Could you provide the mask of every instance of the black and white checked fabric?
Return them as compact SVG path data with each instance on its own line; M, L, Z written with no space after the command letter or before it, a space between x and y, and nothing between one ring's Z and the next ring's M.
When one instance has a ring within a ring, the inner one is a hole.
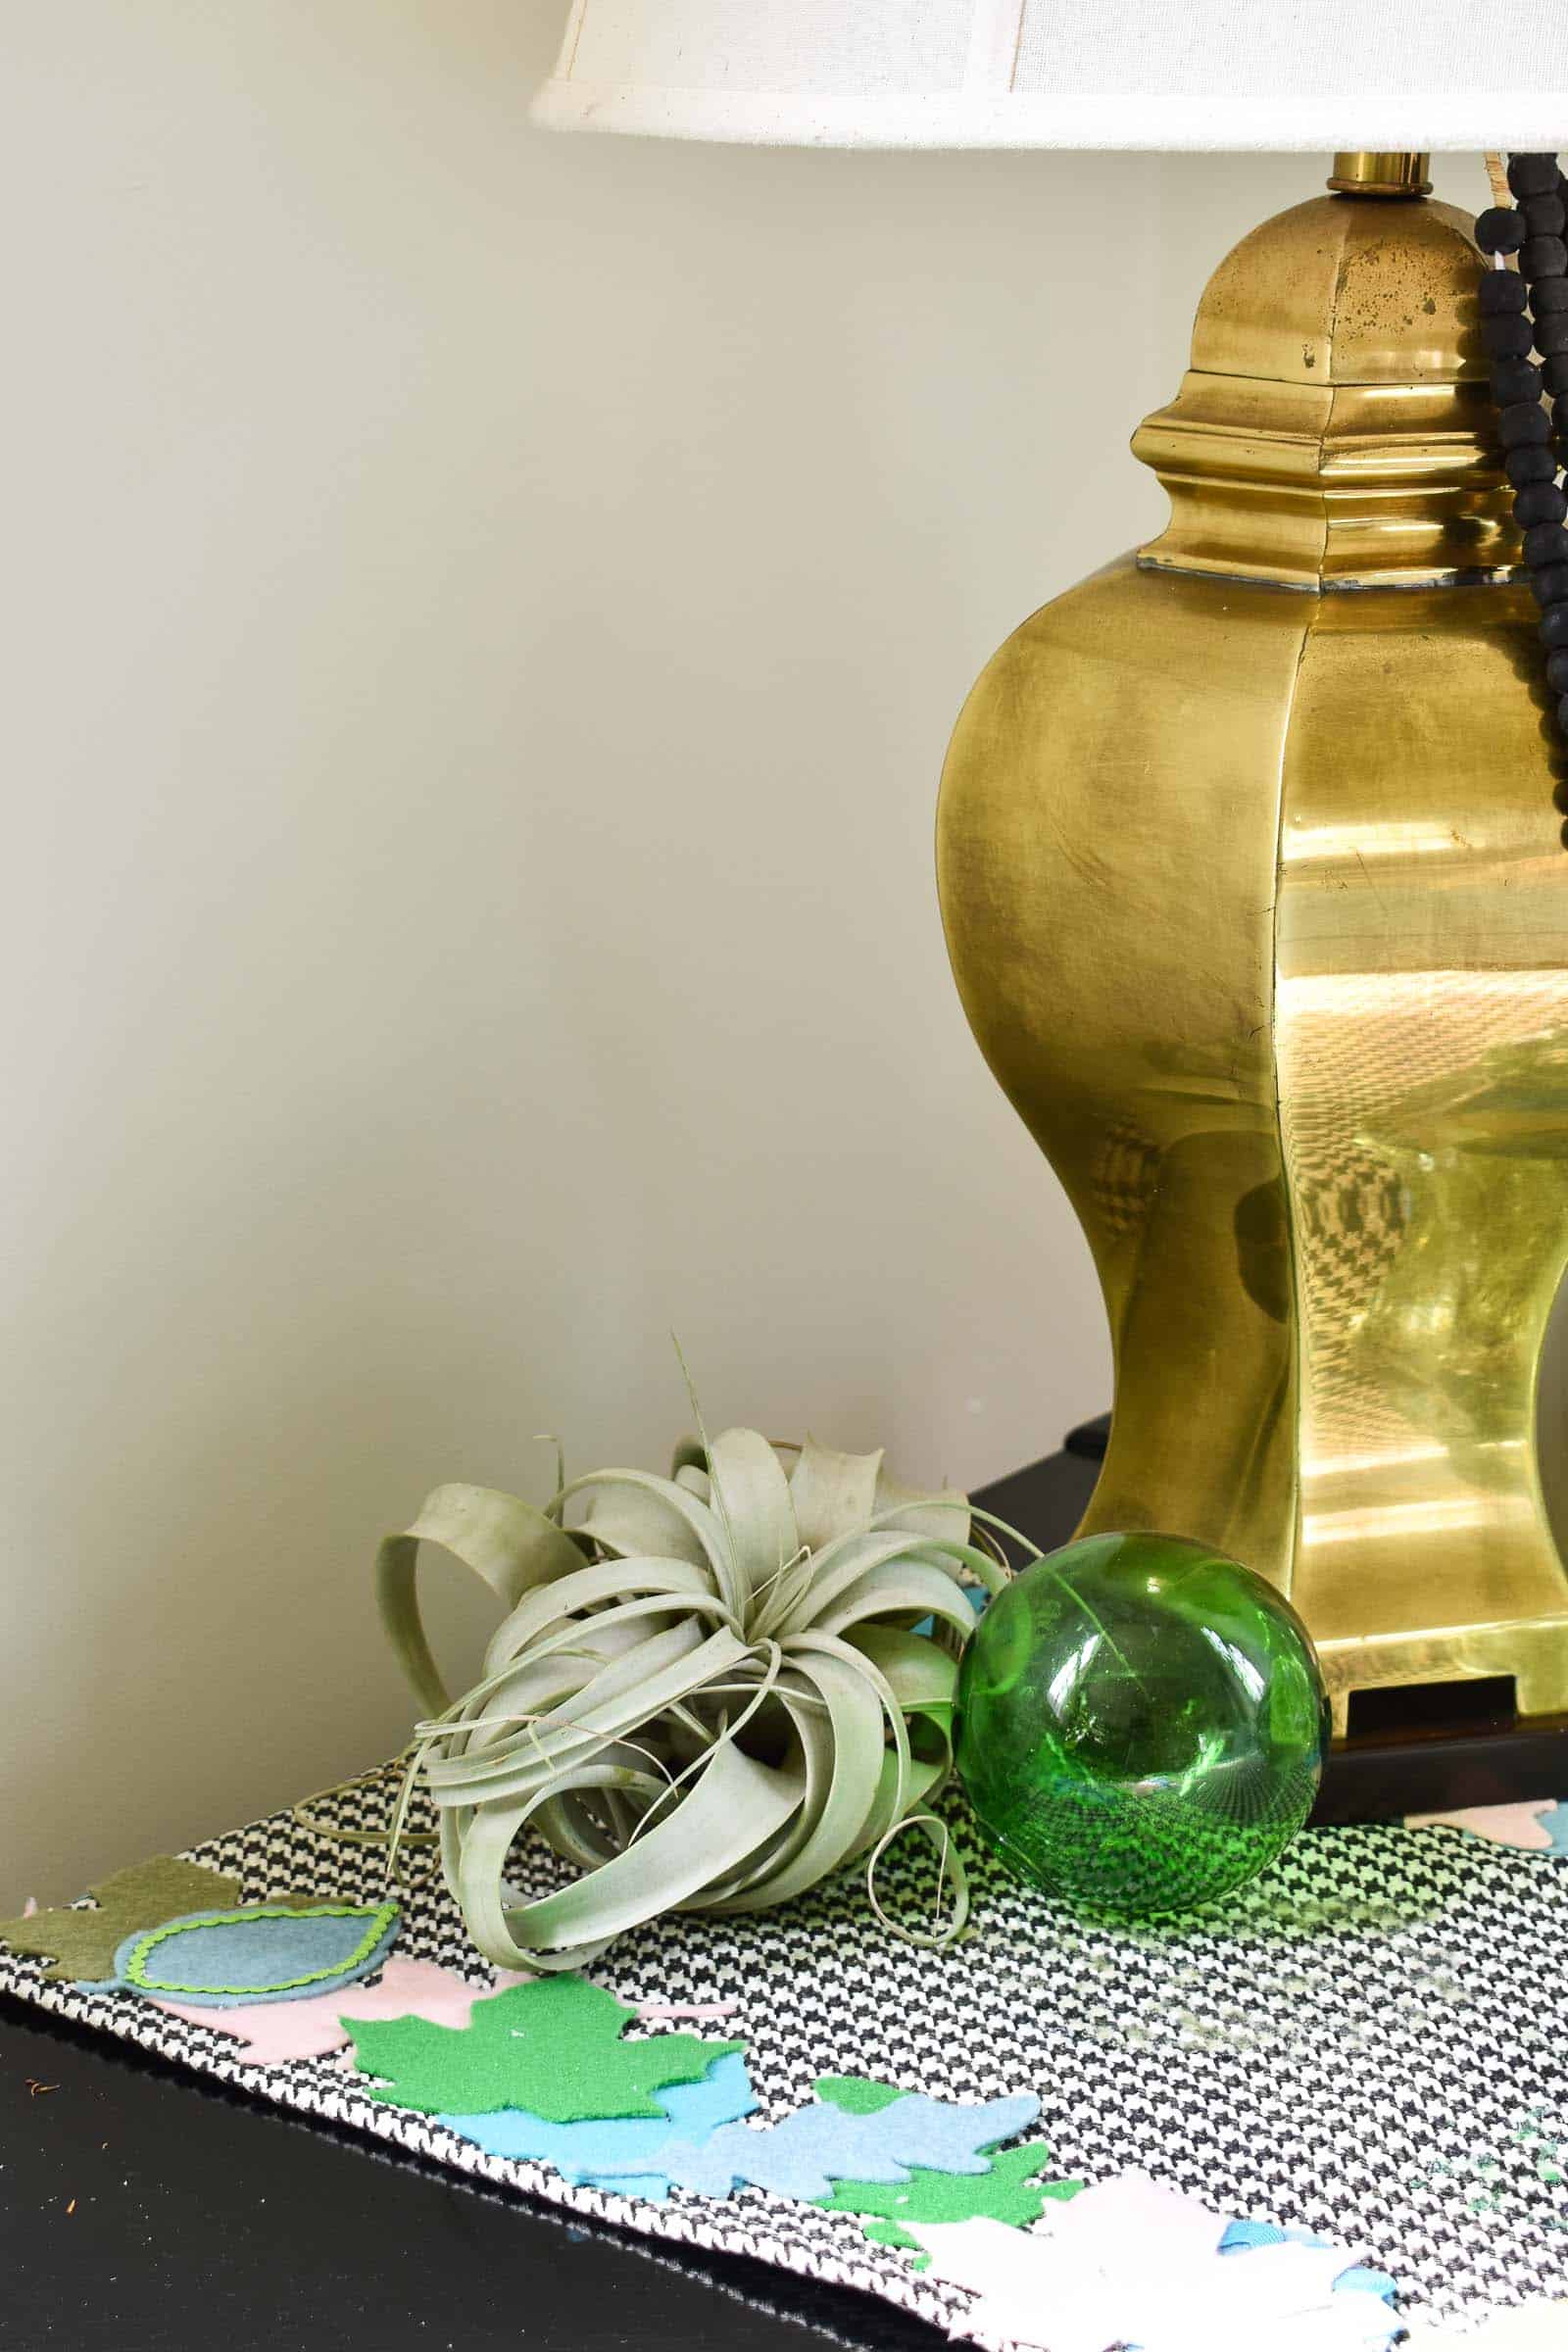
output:
M1126 1931L1087 1923L1012 1885L954 1815L976 1892L973 1929L961 1944L935 1954L891 1938L875 1926L856 1872L777 1914L732 1920L673 1918L625 1938L591 1973L629 2000L733 2004L717 2034L742 2036L764 2118L807 2101L818 2075L854 2072L961 2100L1035 2089L1054 2176L1096 2180L1136 2165L1227 2214L1303 2226L1354 2245L1401 2282L1401 2312L1464 2331L1489 2306L1568 2293L1568 1862L1438 1830L1376 1827L1305 1833L1264 1881L1183 1924ZM661 2204L570 2185L547 2167L492 2158L434 2122L370 2097L342 2056L263 2068L245 2063L232 2036L182 2022L135 1998L45 1983L40 1964L0 1950L0 1987L275 2102L349 2126L484 2179L645 2233L852 2285L966 2336L964 2294L922 2279L907 2254L867 2241L858 2222L750 2188L722 2201L678 2191ZM192 1858L239 1877L247 1901L293 1889L363 1900L384 1893L384 1865L376 1848L333 1841L286 1812L190 1849ZM439 1961L481 1984L488 1976L435 1873L405 1889L400 1954ZM371 1830L385 1821L389 1782L373 1775L315 1808L325 1824ZM885 1900L918 1902L926 1868L913 1839L878 1882ZM536 1847L518 1881L530 1894L554 1882L560 1866Z

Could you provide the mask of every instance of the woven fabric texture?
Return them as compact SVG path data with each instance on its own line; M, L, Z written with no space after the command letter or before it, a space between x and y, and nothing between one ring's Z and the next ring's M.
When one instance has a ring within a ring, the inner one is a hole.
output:
M1489 1844L1451 1829L1363 1828L1306 1833L1264 1880L1182 1925L1122 1931L1084 1922L1008 1882L954 1816L977 1894L972 1932L957 1947L932 1954L878 1930L854 1872L774 1916L668 1919L619 1942L591 1973L629 2002L728 2004L714 2038L742 2037L763 2122L806 2103L819 2076L858 2075L963 2101L1036 2090L1053 2175L1094 2181L1135 2165L1230 2215L1303 2227L1352 2245L1400 2282L1402 2314L1461 2326L1485 2307L1568 2291L1568 2091L1562 2055L1568 2021L1568 1869L1558 1857ZM134 1997L48 1982L41 1961L0 1951L0 1987L269 2099L357 2129L469 2174L661 2238L756 2259L867 2291L964 2336L967 2297L915 2272L908 2254L868 2241L859 2220L748 2188L722 2200L678 2189L662 2205L569 2183L548 2166L490 2155L430 2118L374 2099L342 2053L261 2067L230 2036ZM386 1891L376 1850L332 1841L286 1812L191 1848L192 1858L239 1878L246 1902L298 1887L331 1900L377 1901ZM440 1962L480 1986L490 1978L435 1874L404 1889L399 1957ZM328 1825L372 1830L385 1819L389 1782L373 1776L314 1810ZM883 1899L920 1902L926 1872L915 1852L888 1861ZM519 1859L518 1884L530 1895L556 1882L560 1867L538 1846Z

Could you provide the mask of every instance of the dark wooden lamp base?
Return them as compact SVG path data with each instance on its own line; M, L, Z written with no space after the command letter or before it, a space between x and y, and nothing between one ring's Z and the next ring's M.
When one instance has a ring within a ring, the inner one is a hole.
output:
M1568 1717L1521 1719L1513 1712L1510 1683L1427 1687L1407 1692L1378 1693L1348 1739L1333 1743L1313 1820L1331 1824L1397 1819L1406 1815L1548 1797L1568 1798ZM974 1497L1047 1550L1069 1540L1094 1489L1108 1431L1108 1415L1070 1431L1062 1451L998 1480ZM1459 1703L1467 1709L1461 1720L1451 1710Z

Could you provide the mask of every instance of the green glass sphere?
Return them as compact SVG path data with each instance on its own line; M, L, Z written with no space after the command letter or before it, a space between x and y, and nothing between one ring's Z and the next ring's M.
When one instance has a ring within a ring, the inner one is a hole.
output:
M1200 1543L1150 1533L1084 1538L1030 1565L988 1606L966 1647L957 1692L957 1768L982 1831L1005 1863L1024 1880L1088 1909L1130 1918L1184 1911L1230 1891L1269 1865L1305 1822L1315 1797L1328 1732L1327 1700L1307 1632L1283 1597L1259 1576Z

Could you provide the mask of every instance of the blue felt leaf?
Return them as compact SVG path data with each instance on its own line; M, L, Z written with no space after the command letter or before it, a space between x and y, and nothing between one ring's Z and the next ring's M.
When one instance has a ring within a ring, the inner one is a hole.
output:
M1568 1803L1560 1800L1549 1811L1540 1816L1541 1826L1550 1835L1552 1855L1558 1858L1568 1858Z
M116 1952L116 1981L132 1990L200 2007L228 2007L316 1996L357 1983L379 1968L397 1935L400 1917L397 1904L361 1905L338 1903L300 1908L264 1904L184 1915L126 1936Z
M908 2180L910 2168L978 2175L991 2169L984 2150L1034 2124L1041 2106L1035 2094L1022 2093L979 2104L955 2105L920 2094L906 2094L872 2113L857 2114L819 2100L760 2131L729 2124L700 2146L671 2138L655 2156L657 2172L692 2190L722 2197L744 2182L806 2201L829 2198L836 2179L894 2183Z
M662 2119L597 2120L556 2124L513 2108L475 2115L442 2114L438 2120L495 2156L547 2162L568 2180L629 2194L658 2199L668 2194L669 2180L656 2171L641 2171L674 2135L684 2143L701 2143L712 2131L754 2112L758 2104L742 2054L738 2052L721 2057L698 2082L667 2085L654 2094L665 2113Z
M1331 2242L1300 2228L1283 2229L1271 2224L1240 2220L1231 2222L1218 2250L1223 2256L1290 2241L1320 2248ZM1396 2280L1375 2269L1357 2265L1339 2275L1334 2281L1335 2291L1368 2291L1393 2304L1398 2292Z

